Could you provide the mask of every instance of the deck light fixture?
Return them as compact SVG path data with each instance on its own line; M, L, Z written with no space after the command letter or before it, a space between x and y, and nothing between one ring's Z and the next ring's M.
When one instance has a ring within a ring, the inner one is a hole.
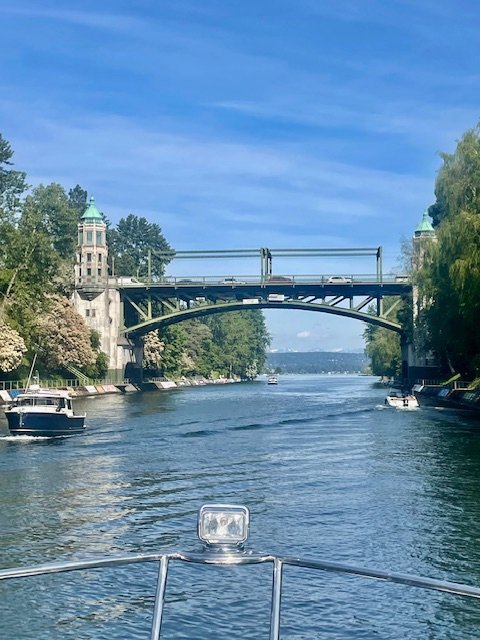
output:
M200 540L208 545L231 549L236 548L242 548L248 537L249 529L249 511L247 507L238 505L206 504L201 507L199 511L198 522L198 536Z

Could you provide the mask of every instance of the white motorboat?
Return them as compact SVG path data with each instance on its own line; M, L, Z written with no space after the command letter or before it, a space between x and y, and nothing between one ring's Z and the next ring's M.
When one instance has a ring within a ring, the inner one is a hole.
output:
M277 374L270 374L267 379L267 383L270 385L277 385L278 383L278 378Z
M419 407L418 401L413 394L389 393L385 399L385 405L395 408L404 410L405 409L415 409Z

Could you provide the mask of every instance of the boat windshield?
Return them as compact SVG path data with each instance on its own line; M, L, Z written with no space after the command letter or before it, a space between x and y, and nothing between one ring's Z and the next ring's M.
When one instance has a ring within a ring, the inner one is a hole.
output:
M17 402L18 406L52 406L62 408L66 406L65 399L60 397L42 397L38 396L34 397L19 398Z

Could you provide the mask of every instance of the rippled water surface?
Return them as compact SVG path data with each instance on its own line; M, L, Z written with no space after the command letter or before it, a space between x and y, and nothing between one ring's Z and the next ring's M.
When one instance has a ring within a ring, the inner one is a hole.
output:
M276 387L259 382L86 399L76 404L88 414L87 434L59 439L10 438L3 415L0 419L0 568L108 554L195 549L196 514L203 502L245 503L251 510L250 546L257 550L326 559L480 585L480 423L437 410L401 411L384 407L385 389L374 388L372 378L341 376L283 376ZM284 578L282 639L480 639L480 603L417 589L286 567ZM144 565L9 581L0 585L0 637L18 640L149 638L157 567ZM162 639L268 638L271 565L233 568L175 565L171 569Z

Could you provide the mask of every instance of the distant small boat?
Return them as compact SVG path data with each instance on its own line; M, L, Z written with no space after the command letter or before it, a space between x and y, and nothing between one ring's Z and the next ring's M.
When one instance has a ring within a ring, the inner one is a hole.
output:
M399 409L415 409L419 407L418 401L414 395L410 394L403 394L399 393L395 394L390 393L385 400L385 405Z
M270 374L267 379L267 383L270 385L277 385L278 383L278 376L275 374Z
M25 391L20 393L10 402L6 406L4 411L8 422L8 426L11 434L49 437L70 435L82 433L85 429L85 414L75 414L72 407L72 401L67 391L41 389L39 385L33 384Z

